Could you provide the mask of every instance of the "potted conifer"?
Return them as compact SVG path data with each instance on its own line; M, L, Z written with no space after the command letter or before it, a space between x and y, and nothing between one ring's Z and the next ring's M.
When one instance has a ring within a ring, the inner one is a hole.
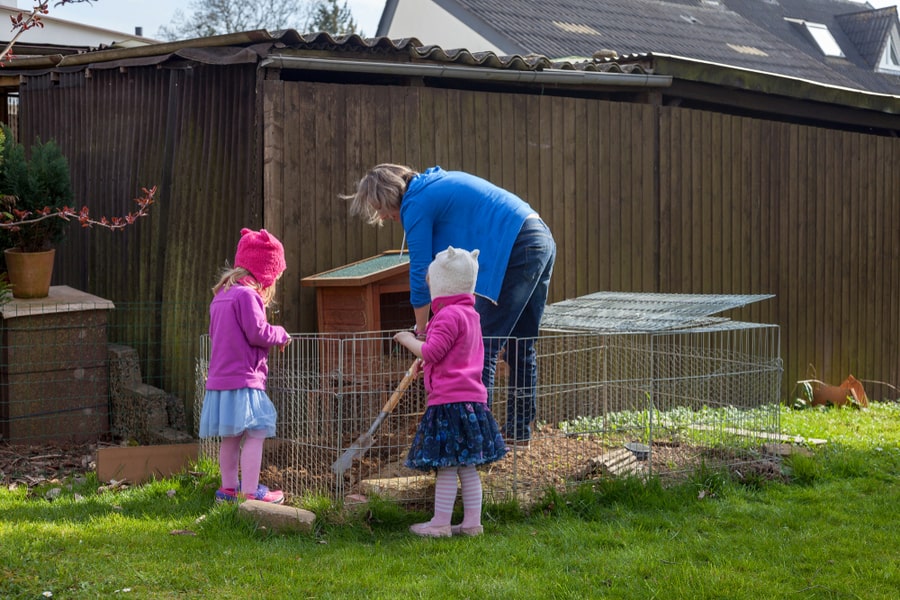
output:
M0 202L4 220L14 225L0 229L0 241L5 249L4 257L13 295L18 298L44 297L48 294L55 252L54 246L63 239L68 222L57 217L36 220L33 218L57 212L72 203L73 197L68 162L54 141L43 142L39 139L27 150L13 139L9 130L4 126L0 135ZM31 222L15 224L15 222L30 218Z
M92 219L86 206L78 211L69 207L73 199L73 194L68 163L55 141L41 142L39 138L28 150L14 140L9 129L4 125L0 130L0 247L4 248L4 257L9 283L15 298L40 298L48 296L55 254L54 244L61 242L71 221L75 220L83 227L101 226L113 230L122 229L139 218L147 215L149 207L154 201L156 187L142 190L143 195L134 201L140 206L138 210L123 217Z

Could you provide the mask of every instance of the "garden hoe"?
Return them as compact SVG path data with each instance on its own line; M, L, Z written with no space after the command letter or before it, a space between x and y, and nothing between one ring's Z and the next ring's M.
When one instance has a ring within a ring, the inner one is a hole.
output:
M367 432L360 436L339 458L332 466L332 471L341 476L350 466L354 459L363 455L373 444L373 435L387 416L394 410L415 376L419 359L416 359L410 366L395 390Z

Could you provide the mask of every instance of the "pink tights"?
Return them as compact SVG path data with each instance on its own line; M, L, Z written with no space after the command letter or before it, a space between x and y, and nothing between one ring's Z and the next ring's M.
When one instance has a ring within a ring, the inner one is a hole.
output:
M482 493L481 479L474 465L441 469L437 472L435 488L435 509L434 516L430 522L434 525L450 525L453 508L457 494L457 477L461 487L464 516L461 525L466 528L481 525Z
M238 487L240 467L240 481L242 494L255 494L259 483L264 437L252 437L245 431L242 435L222 438L220 445L219 462L223 488L234 489Z

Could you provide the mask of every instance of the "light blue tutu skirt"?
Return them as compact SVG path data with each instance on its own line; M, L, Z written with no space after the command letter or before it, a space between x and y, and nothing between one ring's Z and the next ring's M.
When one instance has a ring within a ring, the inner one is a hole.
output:
M277 410L264 390L249 388L233 390L207 390L203 402L198 433L201 438L216 437L229 437L241 435L245 430L254 437L274 437L276 430Z

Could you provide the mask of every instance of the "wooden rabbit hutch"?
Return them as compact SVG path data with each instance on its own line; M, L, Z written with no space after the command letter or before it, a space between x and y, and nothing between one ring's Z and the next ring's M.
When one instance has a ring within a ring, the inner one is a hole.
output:
M371 336L373 332L393 332L411 327L415 322L414 312L409 300L409 255L400 251L388 251L378 255L301 279L301 285L316 288L317 326L320 335L347 341L358 337L358 343L339 345L343 350L351 352L354 356L342 358L336 355L333 344L320 349L321 373L336 375L342 369L340 376L345 378L354 374L363 374L373 371L367 367L372 362L379 362L382 355L390 352L390 347L385 347L383 336ZM352 364L348 374L347 365Z

